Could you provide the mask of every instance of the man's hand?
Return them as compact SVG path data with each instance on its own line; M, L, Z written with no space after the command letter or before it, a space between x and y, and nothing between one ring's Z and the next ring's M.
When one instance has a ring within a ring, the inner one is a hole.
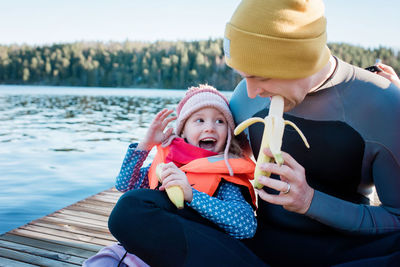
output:
M260 166L262 170L279 175L281 180L260 176L258 182L270 188L280 191L280 195L269 194L263 190L257 190L260 198L267 202L274 204L283 206L287 210L302 214L306 213L310 206L314 193L314 189L309 186L306 180L304 168L287 153L281 152L285 163L280 166L274 163L266 163ZM272 153L268 148L263 151L267 156L272 157Z

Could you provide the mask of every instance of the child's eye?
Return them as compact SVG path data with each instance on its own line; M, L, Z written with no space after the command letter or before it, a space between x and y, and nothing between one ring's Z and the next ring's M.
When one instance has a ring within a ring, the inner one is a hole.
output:
M224 121L225 120L220 119L216 120L216 123L219 124L223 124L226 122Z
M203 122L204 122L204 120L200 118L199 118L194 121L200 123Z

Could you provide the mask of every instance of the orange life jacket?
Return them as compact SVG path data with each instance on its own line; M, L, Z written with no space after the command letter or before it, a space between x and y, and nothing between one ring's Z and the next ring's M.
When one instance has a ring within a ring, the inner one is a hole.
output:
M255 164L249 157L241 158L232 158L228 160L234 172L234 176L229 176L229 171L225 163L223 155L210 156L212 157L195 159L187 164L180 167L181 170L186 173L188 180L192 187L211 196L215 193L222 179L232 183L246 187L251 199L245 195L254 208L256 208L256 199L254 189L249 180L253 180ZM156 176L156 166L161 163L165 163L165 160L169 152L169 147L162 147L160 144L157 148L157 152L148 172L149 183L150 189L155 189L158 185L158 179Z

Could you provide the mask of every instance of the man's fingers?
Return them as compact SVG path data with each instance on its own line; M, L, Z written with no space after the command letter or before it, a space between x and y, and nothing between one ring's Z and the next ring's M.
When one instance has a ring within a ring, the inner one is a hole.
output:
M273 155L270 149L268 148L264 148L263 151L264 154L269 157L273 157Z
M286 165L292 168L298 168L302 167L292 156L287 153L283 151L281 152L284 160L284 165ZM264 148L263 153L264 151L264 154L271 158L273 158L273 155L269 148Z
M282 156L284 160L284 164L289 166L290 167L294 169L303 168L292 156L287 153L282 151Z
M293 170L288 166L284 164L279 166L278 164L274 163L265 163L260 166L261 171L262 170L271 173L281 176L285 177L289 180L291 180L287 177L293 177Z
M257 192L259 196L260 197L265 201L269 203L279 205L284 206L290 203L290 199L281 194L279 195L270 194L265 191L261 189L256 189Z
M258 178L258 182L263 185L273 189L277 191L283 192L287 191L288 185L288 183L284 181L267 177L261 176Z

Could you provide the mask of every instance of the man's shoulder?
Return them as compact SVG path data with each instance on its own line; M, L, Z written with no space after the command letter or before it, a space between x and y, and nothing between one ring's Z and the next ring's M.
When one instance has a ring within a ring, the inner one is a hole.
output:
M339 65L339 69L334 79L332 84L339 94L341 98L341 100L350 105L352 110L356 107L360 108L363 106L371 107L383 104L398 106L400 99L400 90L389 81L388 79L359 67L355 66L340 60L338 60ZM397 99L396 102L392 100Z

